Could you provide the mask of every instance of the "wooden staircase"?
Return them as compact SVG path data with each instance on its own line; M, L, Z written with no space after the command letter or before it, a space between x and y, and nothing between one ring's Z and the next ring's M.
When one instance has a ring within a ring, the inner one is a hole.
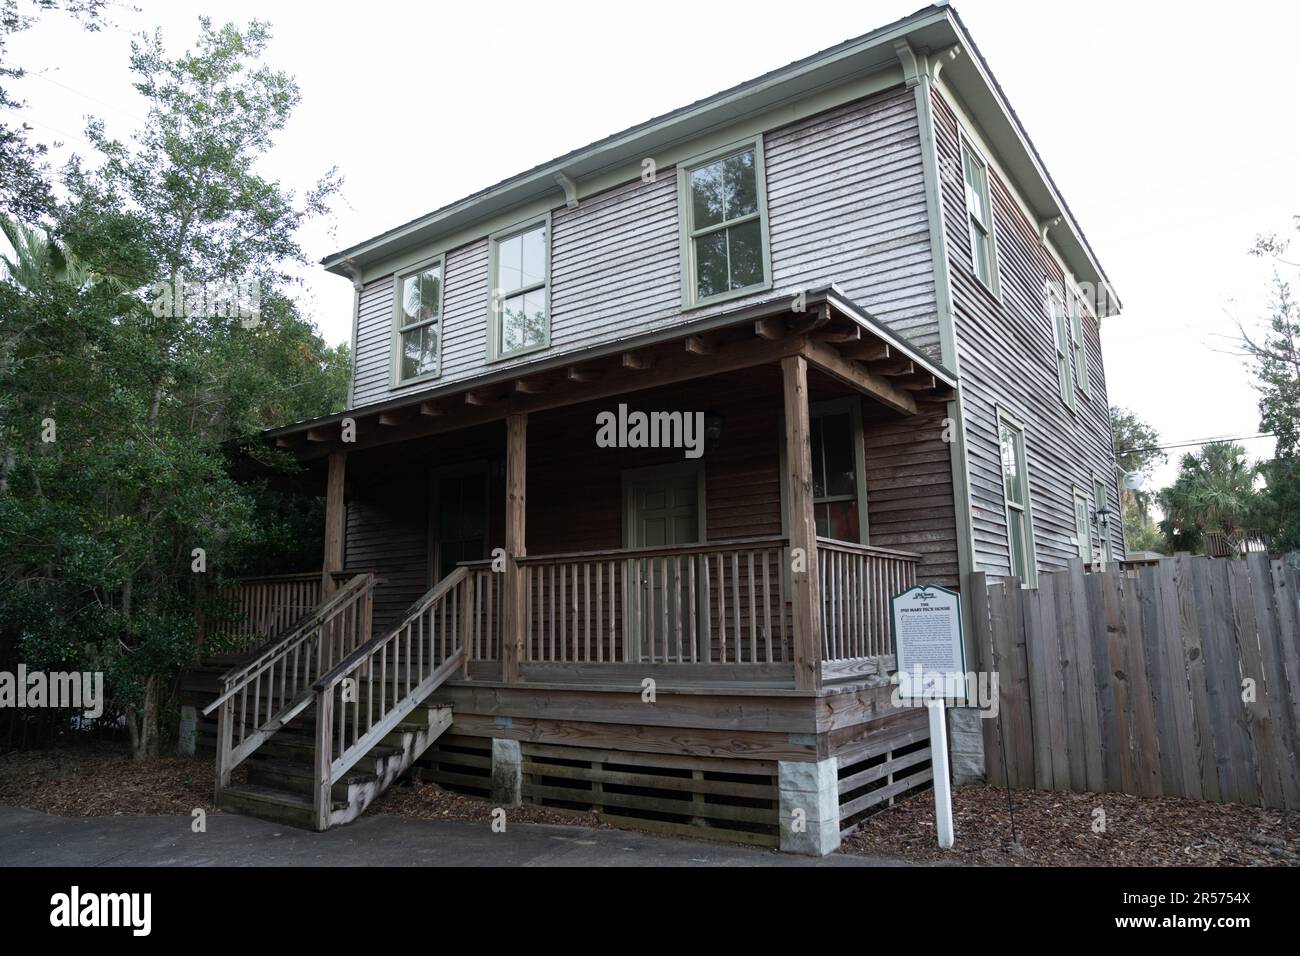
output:
M357 574L288 634L223 676L222 692L203 713L218 712L216 803L223 809L320 831L355 819L452 724L451 708L427 702L432 692L464 666L471 619L473 577L462 567L418 600L396 627L379 637L369 638L375 576ZM247 761L247 782L232 783L233 770Z

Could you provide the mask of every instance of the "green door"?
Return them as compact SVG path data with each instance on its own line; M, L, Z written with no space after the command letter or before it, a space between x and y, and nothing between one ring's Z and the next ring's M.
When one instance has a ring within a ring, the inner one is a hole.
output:
M701 474L699 469L675 467L665 469L652 469L628 479L625 485L625 503L628 515L629 546L633 548L667 547L701 542L700 507ZM631 559L628 564L628 579L637 590L628 620L629 661L662 661L669 657L676 659L681 650L683 625L673 623L681 620L681 596L685 589L686 562L670 556L651 556Z

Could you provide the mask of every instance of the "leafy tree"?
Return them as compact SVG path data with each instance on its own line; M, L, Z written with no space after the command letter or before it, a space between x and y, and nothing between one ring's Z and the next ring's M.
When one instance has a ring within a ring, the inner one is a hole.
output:
M1272 313L1262 335L1252 334L1240 327L1241 344L1255 374L1262 430L1276 435L1276 458L1261 468L1265 479L1267 504L1261 515L1262 526L1268 533L1274 550L1300 549L1300 312L1289 283L1275 270L1273 281ZM1276 266L1295 267L1300 264L1286 259L1287 240L1274 236L1260 238L1253 253L1272 258Z
M258 63L271 37L265 23L215 28L205 18L195 48L171 59L157 34L132 46L131 69L150 104L148 122L129 145L110 139L96 120L86 131L98 157L70 162L63 178L69 199L56 212L54 242L29 227L0 291L0 424L7 481L0 499L0 629L21 639L24 658L36 667L104 670L113 701L126 718L135 757L158 752L160 718L173 675L195 656L195 608L207 580L291 554L280 529L301 517L260 486L238 484L230 475L230 454L268 425L340 410L346 392L347 348L328 349L291 300L288 264L306 260L293 235L307 217L321 213L338 185L331 172L302 198L257 174L256 167L299 99L292 79Z
M1110 409L1110 419L1117 465L1126 472L1140 474L1149 483L1155 467L1167 459L1166 454L1158 447L1160 439L1158 432L1130 410L1113 405ZM1151 518L1151 506L1155 494L1146 490L1121 488L1121 508L1127 547L1132 550L1153 550L1160 546L1162 539Z
M18 0L0 0L0 109L8 115L0 115L0 214L13 214L33 223L48 211L52 201L49 185L43 174L42 164L45 146L27 141L31 128L25 122L15 126L10 117L25 104L13 98L3 83L24 76L24 70L8 62L6 55L7 40L11 35L30 28L39 13L61 9L82 23L88 31L97 31L103 23L103 12L108 0L33 0L20 4Z
M1205 531L1220 531L1234 537L1251 526L1262 505L1257 487L1258 469L1247 460L1244 448L1230 441L1205 444L1198 452L1185 454L1180 463L1180 470L1173 484L1159 493L1159 501L1166 518L1159 524L1171 550L1199 551Z

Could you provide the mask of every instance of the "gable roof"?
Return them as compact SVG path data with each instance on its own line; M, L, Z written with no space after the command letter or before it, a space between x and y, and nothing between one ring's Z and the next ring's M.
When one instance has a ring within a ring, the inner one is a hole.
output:
M900 65L893 44L903 38L917 50L943 50L956 44L972 55L958 57L944 69L945 83L960 93L962 103L1040 221L1061 217L1061 225L1051 236L1076 279L1108 287L1109 283L1089 243L955 9L942 1L856 38L848 40L673 111L648 120L532 168L321 259L326 270L345 276L354 269L423 245L524 204L561 193L557 173L578 181L630 163L703 134L717 126L805 97L836 84ZM1118 311L1118 299L1113 300L1111 314Z

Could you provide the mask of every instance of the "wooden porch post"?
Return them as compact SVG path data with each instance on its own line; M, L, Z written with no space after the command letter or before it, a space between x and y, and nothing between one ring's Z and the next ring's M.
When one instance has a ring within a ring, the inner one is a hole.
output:
M519 681L519 667L524 648L527 596L523 571L516 560L526 555L525 534L527 420L526 412L507 416L507 440L505 542L506 558L502 596L502 613L501 650L503 682Z
M789 521L789 537L792 561L792 601L795 684L798 689L816 690L821 687L821 606L813 496L806 358L801 354L782 358Z
M346 453L333 451L328 458L328 469L326 502L324 559L322 575L322 598L329 598L336 590L334 574L343 570L343 548L345 515L344 504L344 488Z

